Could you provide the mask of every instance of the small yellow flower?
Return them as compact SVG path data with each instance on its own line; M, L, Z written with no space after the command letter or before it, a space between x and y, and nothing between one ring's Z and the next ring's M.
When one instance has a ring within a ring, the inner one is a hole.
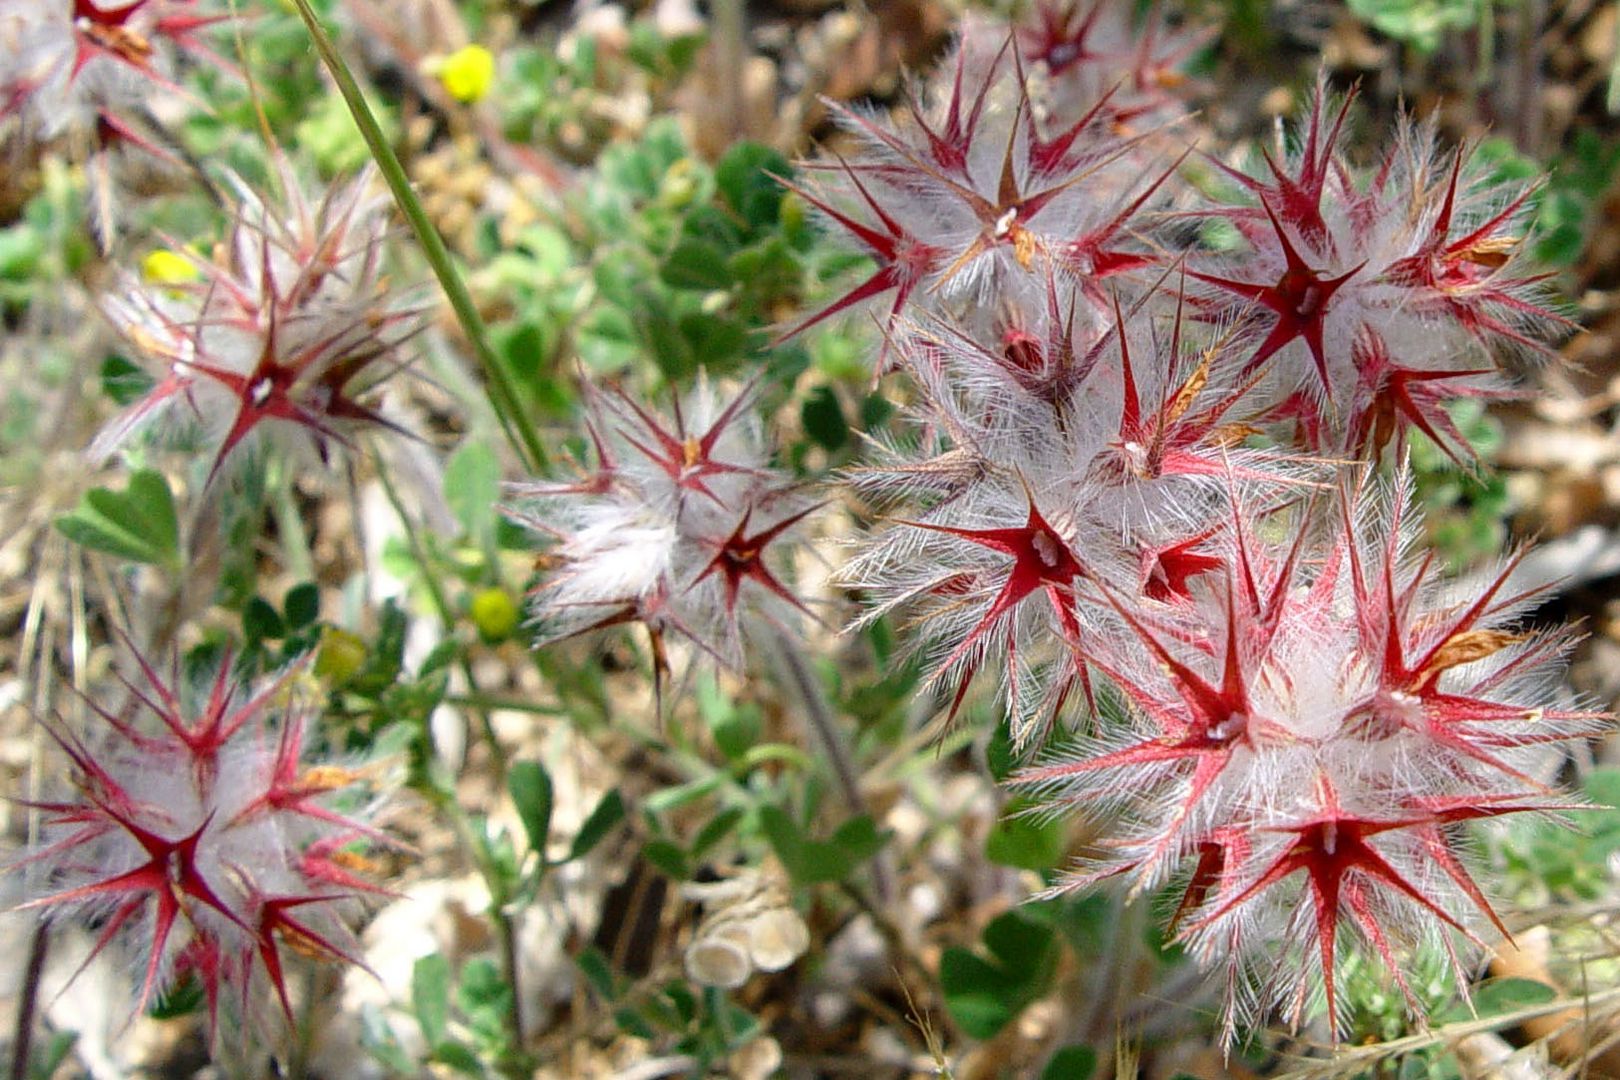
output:
M151 284L172 286L188 283L198 279L199 271L193 262L181 253L167 249L157 249L148 254L142 262L142 275L145 281Z
M495 58L489 50L479 45L468 45L445 57L438 76L448 92L457 100L468 103L477 102L487 95L493 83L495 75Z

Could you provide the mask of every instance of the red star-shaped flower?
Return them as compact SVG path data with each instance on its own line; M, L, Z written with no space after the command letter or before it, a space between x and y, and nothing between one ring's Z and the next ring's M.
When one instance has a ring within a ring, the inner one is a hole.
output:
M640 431L621 431L627 442L660 469L678 489L700 494L718 506L725 505L709 485L713 478L729 474L751 474L759 471L750 467L717 460L714 454L720 440L729 426L739 419L758 379L741 391L718 415L703 434L695 436L688 433L678 397L674 401L674 430L667 428L638 403L621 391L616 396L640 423Z
M1418 852L1436 864L1505 937L1507 931L1455 854L1443 828L1448 825L1532 809L1554 809L1528 806L1520 794L1414 801L1383 816L1342 809L1331 782L1324 775L1317 780L1319 810L1296 822L1265 827L1262 831L1291 838L1243 885L1182 932L1183 939L1199 933L1294 874L1304 873L1320 961L1330 1027L1337 1031L1337 998L1334 978L1338 929L1347 916L1373 946L1410 1001L1412 997L1383 926L1389 922L1387 894L1397 895L1428 911L1446 925L1482 945L1467 926L1392 861L1392 856L1373 842L1377 837L1403 833L1411 837ZM1223 866L1228 882L1234 874Z
M172 840L142 826L109 805L97 802L85 793L109 823L125 832L146 854L147 861L94 882L29 901L20 908L52 907L102 899L117 903L84 963L105 949L123 927L144 910L150 900L155 906L147 964L136 1011L144 1010L156 985L157 975L165 961L165 947L176 922L187 905L202 905L241 927L240 917L220 899L197 865L197 848L211 822L207 820L186 835Z
M1044 592L1056 617L1064 641L1072 650L1079 651L1081 631L1074 607L1073 582L1089 575L1062 536L1046 521L1030 495L1027 520L1022 527L990 529L971 529L909 520L900 524L945 534L1011 557L1001 589L976 624L937 668L942 675L965 658L1027 598L1038 591ZM977 659L969 661L959 680L952 709L954 715L977 668ZM1010 685L1016 689L1017 678L1016 642L1008 635L1008 661ZM1082 657L1075 671L1090 697L1089 677Z
M1268 203L1261 203L1273 227L1285 260L1285 269L1276 282L1271 284L1239 281L1192 270L1187 272L1199 280L1259 304L1274 315L1272 327L1244 368L1245 376L1258 369L1277 352L1296 339L1304 339L1315 363L1323 394L1332 392L1324 343L1324 324L1335 293L1364 267L1364 262L1335 277L1325 277L1306 263Z
M712 576L719 576L724 586L724 599L727 617L735 625L737 603L743 582L751 581L813 619L818 619L801 600L785 587L769 568L763 558L766 548L783 533L824 504L815 504L785 518L765 529L752 533L748 531L753 508L746 511L731 534L717 544L712 559L693 580L692 587Z

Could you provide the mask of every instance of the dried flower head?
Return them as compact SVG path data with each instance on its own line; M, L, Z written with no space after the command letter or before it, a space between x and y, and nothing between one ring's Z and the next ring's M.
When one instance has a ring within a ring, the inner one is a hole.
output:
M153 96L187 94L172 78L174 55L185 51L224 64L203 42L204 31L232 17L212 10L198 0L135 0L104 5L94 0L0 0L0 102L7 113L19 115L38 137L47 139L71 132L101 141L126 137L155 150L127 121L128 114L145 110Z
M790 589L787 553L798 524L817 507L767 463L752 410L752 385L725 401L702 376L696 388L668 419L656 415L621 390L606 394L588 389L589 415L586 421L596 461L579 465L576 481L519 484L514 518L554 544L543 558L549 572L532 596L542 643L616 625L641 624L651 638L658 689L669 669L664 640L672 632L715 660L734 666L742 664L745 623L754 615L779 623L815 615Z
M1022 745L1044 731L1078 685L1089 699L1092 642L1118 620L1099 589L1122 590L1136 601L1173 602L1185 592L1187 581L1213 565L1205 548L1223 521L1231 484L1287 490L1304 483L1308 470L1282 456L1239 446L1247 430L1230 416L1244 390L1220 341L1198 349L1183 338L1184 319L1177 307L1154 315L1154 293L1128 311L1115 303L1104 321L1085 300L1081 286L1051 277L1041 307L1013 313L996 336L978 335L944 318L902 328L891 349L917 388L912 408L916 438L884 448L881 460L853 472L854 486L887 509L898 504L907 516L869 540L840 576L872 601L864 620L901 608L911 617L912 647L928 656L930 683L953 689L957 701L987 661L1000 671L1016 741Z
M265 442L327 460L333 444L348 444L351 434L370 427L400 430L380 413L375 400L377 386L411 361L406 345L421 326L419 306L394 294L381 270L388 225L388 202L373 191L369 171L312 201L304 195L288 161L278 157L285 207L273 206L241 182L232 232L208 259L188 254L196 279L154 283L127 278L123 292L104 299L104 312L154 372L153 388L99 435L91 452L103 458L143 428L152 427L171 442L198 436L212 455L209 479Z
M733 988L743 985L755 971L774 972L788 968L810 947L810 929L792 905L787 873L778 863L770 862L762 870L711 883L690 883L682 887L687 898L707 904L706 914L684 951L684 966L690 978L701 985Z
M1501 924L1466 865L1462 823L1514 813L1564 808L1544 781L1559 758L1547 746L1605 731L1611 717L1555 705L1557 664L1572 641L1568 632L1528 630L1517 622L1540 590L1509 587L1517 557L1479 581L1449 582L1412 549L1416 527L1408 478L1389 491L1370 485L1344 497L1339 528L1323 530L1310 503L1263 524L1238 501L1218 547L1222 566L1193 580L1182 607L1152 614L1114 591L1109 597L1128 631L1093 656L1118 692L1124 715L1016 779L1060 806L1082 809L1115 822L1098 855L1058 891L1123 874L1136 892L1176 880L1181 898L1169 925L1205 966L1226 972L1226 1036L1275 1007L1299 1021L1317 1000L1337 1026L1338 960L1357 946L1382 960L1416 1012L1419 1006L1400 974L1403 953L1429 941L1448 950L1461 987L1468 981L1455 946Z
M1467 148L1445 155L1437 148L1435 125L1402 120L1375 170L1354 168L1339 146L1354 94L1336 103L1319 81L1296 146L1262 154L1263 167L1251 174L1210 159L1233 186L1231 201L1203 213L1228 222L1243 239L1238 251L1220 258L1194 256L1191 274L1202 286L1195 299L1201 309L1226 320L1247 315L1253 347L1245 370L1266 376L1254 404L1262 417L1295 420L1295 432L1313 451L1375 455L1393 442L1397 458L1406 430L1423 430L1460 462L1472 452L1444 415L1446 401L1503 394L1502 361L1511 355L1551 356L1549 341L1569 325L1552 307L1544 273L1528 268L1524 248L1532 187L1495 178Z
M292 1019L284 968L285 952L359 964L351 927L367 895L382 892L355 871L366 862L354 847L388 840L355 809L339 810L333 801L362 778L360 772L340 765L308 762L307 737L314 712L297 685L301 665L252 691L235 680L226 661L207 685L184 685L138 657L140 677L125 682L126 702L115 709L91 702L106 726L81 737L56 723L47 728L69 758L71 794L35 805L44 814L41 844L11 861L12 871L26 873L32 898L23 905L52 919L91 918L100 926L91 957L113 947L130 952L140 972L137 1011L179 980L193 978L206 998L211 1026L217 1025L222 1002L246 1024L260 1022L253 1005L273 997Z

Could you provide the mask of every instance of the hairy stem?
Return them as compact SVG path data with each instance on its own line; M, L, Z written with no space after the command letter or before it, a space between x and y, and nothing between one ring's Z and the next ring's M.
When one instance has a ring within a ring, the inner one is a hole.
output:
M805 662L798 642L791 640L785 632L775 634L775 655L803 705L803 711L813 734L826 756L848 809L853 814L865 813L865 803L860 791L858 774L818 681ZM892 885L886 861L881 851L872 864L873 885L881 902L892 900Z
M40 985L48 953L50 928L47 920L39 920L34 929L20 992L13 1044L11 1067L9 1073L10 1080L28 1080L34 1028Z
M776 636L776 654L804 708L804 714L828 758L848 809L853 813L863 812L864 803L859 788L858 775L826 702L819 684L807 666L797 643L789 640L786 634L779 632Z

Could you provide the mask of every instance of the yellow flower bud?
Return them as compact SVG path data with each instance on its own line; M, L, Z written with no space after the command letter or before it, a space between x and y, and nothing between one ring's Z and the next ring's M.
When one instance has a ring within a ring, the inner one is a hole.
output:
M142 276L149 284L174 286L194 281L201 275L192 261L182 254L168 249L157 249L148 254L142 262Z
M322 635L314 666L315 675L335 687L346 682L358 672L366 660L367 648L364 641L353 633L335 628L327 628Z
M517 604L505 590L498 588L487 588L473 596L470 609L471 619L484 639L491 642L503 640L511 635L517 628L520 614Z
M481 100L489 91L495 78L495 58L489 50L479 45L468 45L445 57L438 76L448 92L459 101L471 103Z
M807 209L804 200L794 192L789 191L785 193L780 205L779 218L784 230L790 234L798 231L804 227L806 221Z

